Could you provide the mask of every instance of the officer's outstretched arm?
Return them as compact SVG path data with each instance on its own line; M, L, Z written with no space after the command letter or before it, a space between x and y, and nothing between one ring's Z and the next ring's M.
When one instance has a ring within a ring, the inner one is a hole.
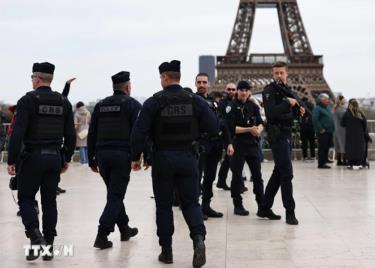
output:
M74 122L73 118L72 107L70 103L66 98L65 101L65 105L67 113L65 118L64 131L64 147L65 149L64 153L65 158L65 162L70 162L72 156L74 152L76 141L76 134L74 126Z

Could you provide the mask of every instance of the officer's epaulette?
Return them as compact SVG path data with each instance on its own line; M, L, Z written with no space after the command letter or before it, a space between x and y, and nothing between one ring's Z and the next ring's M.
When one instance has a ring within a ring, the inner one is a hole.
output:
M34 90L27 92L26 95L30 96L30 97L39 99L40 97L40 93ZM66 99L62 94L56 91L52 91L50 92L61 97L61 101L62 100Z
M163 96L165 92L164 90L161 90L153 94L153 98L154 97L158 98Z
M32 97L35 96L35 90L33 90L28 92L25 94Z

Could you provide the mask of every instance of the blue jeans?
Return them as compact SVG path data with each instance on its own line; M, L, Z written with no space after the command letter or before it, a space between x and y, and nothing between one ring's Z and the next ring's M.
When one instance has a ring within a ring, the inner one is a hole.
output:
M88 162L88 156L87 147L79 147L80 157L80 163L83 164L87 164Z

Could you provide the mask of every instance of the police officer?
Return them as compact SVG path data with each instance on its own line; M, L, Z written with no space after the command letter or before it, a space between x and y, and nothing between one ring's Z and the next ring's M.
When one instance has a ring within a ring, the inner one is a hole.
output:
M216 186L218 188L222 189L226 191L230 190L230 187L227 186L226 180L230 166L230 156L227 154L225 154L224 158L221 164L218 174L218 180ZM229 104L235 97L236 93L236 84L232 83L228 83L226 86L225 91L227 95L226 96L226 97L221 100L218 105L218 110L222 117L226 117L226 108Z
M283 91L291 93L291 89L286 86L288 75L288 68L286 63L282 62L276 62L272 69L274 82L266 86L262 94L266 117L267 121L268 133L275 165L271 176L267 185L261 207L258 211L257 216L264 218L268 218L272 220L278 220L282 218L278 215L275 215L271 209L277 192L280 186L283 204L286 211L286 223L292 225L297 225L298 221L295 216L295 202L293 198L293 185L292 187L293 172L291 155L292 149L291 136L293 120L297 117L297 114L304 114L305 110L299 106L297 100L286 96ZM280 87L284 87L282 91Z
M75 135L71 103L59 93L52 91L50 85L52 81L55 66L47 62L33 64L31 79L34 91L29 92L17 102L17 113L13 132L10 139L9 146L8 173L15 176L15 164L19 156L22 144L24 142L24 149L20 157L21 163L18 172L18 202L23 223L26 230L26 235L30 240L32 245L49 245L50 255L43 256L43 260L51 260L53 256L52 244L56 235L57 212L56 203L56 189L60 173L66 170L73 154L75 145ZM34 207L35 196L40 187L41 194L43 232L43 236L39 229L39 222L37 213ZM39 257L39 252L35 253L31 250L26 260L33 260Z
M152 174L153 188L156 205L156 215L157 233L162 250L159 256L159 261L166 263L173 263L172 246L172 237L174 230L172 209L174 184L180 194L181 209L190 231L190 236L193 241L194 252L193 267L202 267L205 263L205 246L204 241L206 233L201 210L198 200L199 196L198 183L198 150L197 141L201 132L205 132L213 135L218 132L218 120L203 99L184 89L179 85L180 77L180 62L174 60L170 62L164 62L159 66L160 78L163 89L145 101L134 127L131 138L132 158L132 170L140 170L140 158L146 137L151 137L154 144L152 160Z
M263 122L259 111L259 107L249 99L251 92L251 85L246 81L239 81L237 88L237 98L229 104L226 109L228 126L233 136L234 136L233 141L234 153L231 159L231 170L233 175L231 185L231 196L233 200L234 208L234 214L244 216L250 215L249 212L243 206L241 194L241 190L243 186L243 179L242 174L245 161L250 168L253 180L253 190L257 204L260 205L264 194L263 182L261 172L261 164L258 146L258 144Z
M217 167L222 155L223 147L223 143L222 139L225 138L224 144L228 147L231 143L228 131L224 123L224 119L220 121L220 131L219 135L211 136L204 132L201 137L200 142L202 149L199 160L199 177L201 181L203 175L202 190L202 210L205 216L216 218L223 217L223 213L218 212L211 208L211 200L213 196L213 183L216 177ZM197 89L196 94L203 98L208 104L210 108L215 114L218 120L220 115L218 109L218 103L208 96L209 78L206 73L200 73L196 76L195 85Z
M88 155L90 168L95 172L99 172L103 179L107 189L107 202L99 221L98 231L94 246L100 249L104 249L112 247L112 242L108 240L108 235L114 231L114 226L117 225L121 234L121 241L126 241L138 233L138 229L129 227L128 223L129 219L126 213L124 204L123 202L130 177L131 166L130 153L130 138L131 130L142 105L130 96L131 91L130 76L129 72L122 71L112 76L113 87L114 93L97 104L94 109L88 135Z

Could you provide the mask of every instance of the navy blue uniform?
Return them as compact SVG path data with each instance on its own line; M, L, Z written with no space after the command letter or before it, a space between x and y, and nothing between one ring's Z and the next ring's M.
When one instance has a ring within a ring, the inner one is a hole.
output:
M248 164L252 175L253 183L253 192L256 198L257 204L260 205L264 194L264 190L261 169L261 164L258 146L258 139L247 132L248 133L235 134L235 127L251 127L263 124L262 118L261 118L258 106L249 100L243 103L237 99L232 101L226 109L227 113L227 120L229 128L234 138L233 139L234 154L231 159L231 170L233 175L231 185L231 195L235 207L240 207L242 204L241 190L243 186L243 182L242 173L245 162Z
M300 131L302 146L303 159L306 159L308 155L308 142L309 144L310 150L310 154L311 158L315 158L315 133L313 124L311 111L315 110L314 109L314 105L310 102L306 100L305 103L306 107L309 108L310 112L306 112L299 120L300 126Z
M263 209L270 209L273 204L275 196L280 186L283 204L287 212L294 212L295 204L293 197L293 187L292 183L293 175L292 160L291 156L292 150L292 144L291 140L292 126L294 118L296 118L296 114L293 110L287 98L277 89L277 85L272 83L263 90L263 101L268 127L268 134L271 138L270 139L271 147L275 164L274 170L266 188L262 204ZM290 90L288 87L286 90Z
M43 232L44 236L47 241L52 241L57 234L55 229L57 221L56 194L56 189L63 162L70 162L75 146L75 134L72 107L68 100L57 92L52 92L50 87L44 86L38 88L34 91L28 93L18 101L16 118L14 127L9 144L9 152L8 164L13 165L20 159L20 165L17 173L18 181L18 197L21 217L26 230L39 228L39 222L37 213L34 207L35 196L40 187L41 195L41 200L43 215L42 219L43 223ZM37 94L47 100L52 97L60 103L48 103L39 104L34 94ZM21 154L21 149L24 143L24 149ZM47 121L43 122L47 117ZM56 134L56 129L59 133Z
M203 176L202 187L202 208L204 213L208 215L210 209L210 203L213 196L213 183L216 177L217 169L218 164L222 156L223 148L223 140L225 146L231 143L230 138L229 132L226 125L224 120L220 116L218 108L218 103L211 98L207 98L203 95L196 93L206 101L220 123L220 132L214 136L208 135L204 133L201 138L200 142L202 149L199 159L199 177L201 181ZM220 212L217 216L222 215Z
M160 129L161 122L160 119L165 113L165 120L178 114L186 113L186 109L182 110L172 101L168 107L172 107L172 109L165 111L163 102L158 98L164 94L171 95L179 94L185 96L188 94L192 102L192 110L188 111L188 118L192 117L197 123L198 131L208 133L214 136L218 131L218 120L203 99L186 91L180 85L171 85L147 100L144 104L133 129L131 138L132 160L134 161L139 160L144 147L145 139L150 136L153 141L155 146L153 154L152 173L153 189L155 197L156 207L156 212L157 234L159 238L159 244L163 247L171 247L174 230L172 209L174 185L175 185L179 193L181 201L181 207L185 220L189 227L191 238L200 235L205 236L206 232L205 227L203 223L202 212L198 202L199 195L198 184L198 162L197 151L194 151L191 140L189 143L178 142L180 143L162 141L163 137L169 137L171 140L176 139L177 135L184 135L183 132L190 132L189 128L184 131L182 124L180 130L174 127L168 128L169 122L173 126L180 123L183 118L175 122L169 121L165 124L165 129ZM173 134L181 130L182 133Z
M226 183L226 179L230 168L230 155L229 157L226 153L222 162L218 173L218 178L217 185L220 189L221 188L225 187ZM226 115L226 108L233 99L229 97L227 97L225 98L219 102L219 105L218 110L222 117L225 117Z
M88 158L90 167L99 167L99 171L107 189L107 202L99 221L99 230L107 234L114 231L115 224L117 225L121 233L124 233L128 225L129 219L126 213L124 204L123 202L130 177L131 166L130 153L130 133L136 119L141 108L141 104L136 100L131 97L127 96L124 92L115 90L113 95L99 102L95 107L92 116L88 136Z

